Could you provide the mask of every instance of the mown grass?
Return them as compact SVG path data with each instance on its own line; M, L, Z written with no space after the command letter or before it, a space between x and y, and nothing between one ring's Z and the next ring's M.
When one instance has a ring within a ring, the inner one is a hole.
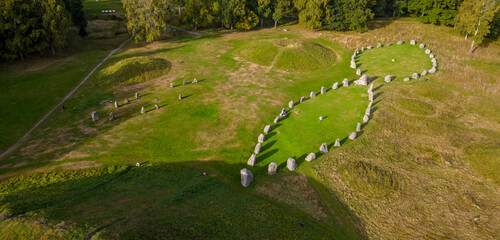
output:
M262 41L252 41L245 44L239 49L239 55L245 59L252 62L266 66L271 65L275 58L278 53L278 47L270 41L260 40Z
M113 13L102 13L102 10L115 10L117 14L118 13L124 13L123 4L118 0L84 0L83 3L83 9L86 14L115 14Z

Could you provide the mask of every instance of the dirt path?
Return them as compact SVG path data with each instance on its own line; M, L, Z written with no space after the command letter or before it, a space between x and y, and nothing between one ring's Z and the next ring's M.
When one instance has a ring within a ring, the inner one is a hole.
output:
M4 152L0 154L0 159L4 157L17 148L21 142L29 136L41 123L57 109L78 90L80 86L82 86L95 71L105 62L116 52L122 48L125 44L132 40L134 36L132 36L126 40L118 47L110 52L104 59L100 61L98 65L92 69L92 70L74 89L68 94L55 106L36 123L27 133L23 136L12 146Z

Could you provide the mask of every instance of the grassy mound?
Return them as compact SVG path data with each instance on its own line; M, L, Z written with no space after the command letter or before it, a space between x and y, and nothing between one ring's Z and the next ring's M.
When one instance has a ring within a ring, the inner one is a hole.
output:
M366 74L372 77L383 77L387 75L395 76L397 79L401 80L406 77L410 77L414 73L420 74L425 70L429 70L432 66L429 55L425 54L424 49L420 49L417 45L404 44L400 45L386 46L379 48L375 48L371 50L366 50L358 55L356 61L359 68ZM391 61L395 58L395 62Z
M401 188L401 182L398 177L398 175L393 172L374 165L368 162L360 161L356 161L354 162L350 162L345 165L341 167L340 171L347 182L353 187L358 190L365 193L375 195L384 195L388 193L392 190L397 190Z
M413 113L424 115L428 115L433 113L435 112L435 108L431 105L422 101L414 99L400 98L398 99L397 100L398 106L403 109L407 110Z
M103 69L98 75L98 84L107 86L112 85L130 85L138 83L145 82L166 74L169 72L171 66L170 62L162 58L144 57L133 57L131 58L127 58Z
M320 44L307 41L303 41L292 39L278 39L280 40L271 41L267 40L255 41L243 45L239 51L239 55L245 59L252 62L267 66L274 64L273 67L277 69L304 72L318 70L332 65L335 61L335 53L330 49Z

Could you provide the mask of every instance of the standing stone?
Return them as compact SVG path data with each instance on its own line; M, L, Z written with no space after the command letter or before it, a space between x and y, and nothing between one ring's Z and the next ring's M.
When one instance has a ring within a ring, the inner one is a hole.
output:
M253 176L251 172L247 169L245 168L240 171L241 179L241 183L243 187L248 187L253 180Z
M306 96L302 96L300 99L300 103L304 102L306 100L305 97Z
M419 47L421 49L425 48L425 45L424 44L420 44Z
M372 83L369 88L367 92L368 92L368 93L373 91L373 87L374 87L373 83Z
M139 97L139 93L135 93L135 98L138 99Z
M326 90L324 86L322 87L321 88L321 92L320 90L321 94L325 94L326 92Z
M368 108L371 108L373 103L373 101L370 101L369 105L368 103Z
M369 94L368 99L369 97L369 101L373 101L374 99L374 95L372 91L371 91L367 94Z
M145 108L143 106L141 109L141 114L144 114L145 112Z
M419 79L419 77L418 73L413 73L412 76L413 79Z
M187 82L184 78L183 83L184 86L185 84L186 86Z
M425 52L425 54L430 54L431 52L431 50L430 49L426 49Z
M287 115L286 109L284 107L279 115L279 117L286 117Z
M392 44L391 43L387 43L387 44L384 45L386 46L392 46Z
M294 106L294 101L290 101L288 105L290 107L288 108L293 108Z
M277 124L280 118L278 115L274 120L273 122L276 124Z
M352 132L349 136L348 138L351 140L354 140L356 138L357 134L356 132Z
M368 115L368 117L371 113L371 109L369 106L365 111L365 115Z
M264 129L264 133L266 133L266 134L270 132L271 126L272 125L266 125Z
M261 143L257 143L254 149L254 153L257 154L259 154L261 149Z
M356 73L358 76L361 75L361 71L362 70L358 69L357 68Z
M277 166L278 165L274 162L270 162L268 166L268 173L269 175L273 175L276 174Z
M346 78L342 81L343 87L348 87L349 85L348 79Z
M382 47L382 44L378 43L377 45L377 49L378 48Z
M159 106L155 104L155 109L159 109Z
M410 81L410 78L407 77L402 80L404 81L407 82L405 81Z
M320 122L326 118L322 116L321 117L320 115L319 120Z
M115 108L118 108L119 106L118 102L116 100L114 103Z
M287 161L287 168L291 171L292 171L296 170L297 166L297 164L295 160L296 159L290 158Z
M125 98L124 103L126 104L130 103L129 102L128 98Z
M92 121L94 122L99 120L99 119L98 115L96 111L93 111L91 114Z
M195 77L194 80L193 79L192 83L198 83L198 81Z
M431 61L432 63L436 63L437 61L437 59L436 58L432 58Z
M265 139L265 135L264 134L260 134L258 138L258 142L260 143L264 143Z
M319 149L322 154L324 154L328 152L328 148L326 143L322 143Z
M310 98L312 98L316 97L316 93L315 92L311 92L310 94Z
M336 82L332 85L332 89L335 89L333 90L338 89L338 82Z
M410 43L412 45L416 45L416 41L415 40L411 40Z
M361 130L361 123L357 123L356 132L360 132Z
M403 40L402 42L401 40L397 42L398 45L402 45L403 44Z
M435 55L431 53L429 56L429 58L433 59L434 57L435 59Z
M429 71L425 70L421 73L421 76L424 76L428 74L428 72Z
M437 71L436 67L432 67L429 71L429 73L435 73Z
M437 62L434 62L432 63L433 67L437 67L438 66Z
M394 59L390 60L393 62L396 62L396 60Z
M365 49L363 46L361 49L362 53Z
M170 83L170 88L173 88L174 86L174 84L172 83Z
M338 140L337 138L334 144L334 147L340 147L341 145L339 138Z
M252 166L254 166L256 161L256 155L254 152L249 159L248 158L247 165Z
M356 69L356 67L357 67L354 59L352 59L350 63L350 67L354 69Z
M316 155L315 154L311 152L305 159L306 161L310 162L316 159Z
M114 113L112 111L109 115L109 120L112 120L116 117L114 117Z
M360 79L354 81L355 85L364 85L364 86L368 85L371 81L371 79L366 75L362 75L364 76L360 77Z
M178 99L181 100L182 100L182 94L179 94Z
M389 75L385 76L385 77L384 81L388 83L391 82L392 78L390 75Z
M368 46L367 49L367 50L371 50L372 48L372 46Z
M368 115L364 115L363 119L363 123L367 123L369 120L369 116Z

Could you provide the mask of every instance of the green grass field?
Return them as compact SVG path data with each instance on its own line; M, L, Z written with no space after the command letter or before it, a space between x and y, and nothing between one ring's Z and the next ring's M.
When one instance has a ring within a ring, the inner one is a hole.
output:
M55 112L11 154L0 160L0 239L178 239L197 238L220 239L319 239L496 238L500 229L497 223L499 201L497 148L499 144L497 87L488 81L498 69L480 68L475 64L490 61L500 50L499 44L489 44L487 53L471 56L450 44L465 44L463 38L447 28L415 23L392 23L383 28L373 29L365 33L313 32L297 26L287 26L288 34L272 29L244 32L205 30L201 37L182 34L154 43L129 43L108 60L65 104L67 109ZM113 48L127 36L90 32L94 37L84 40L77 50L50 60L0 65L0 121L0 150L4 150L23 134ZM352 81L360 77L348 66L353 50L373 43L412 39L416 30L425 34L416 41L426 43L440 61L439 71L420 80L383 82L384 75L404 77L431 67L430 58L417 46L405 44L366 51L358 56L361 69L375 79L374 86L376 96L369 121L354 141L345 139L362 119L368 100L365 86L353 86ZM245 164L266 124L274 125L254 168ZM298 104L276 125L271 122L292 99L296 102L312 91L318 92L317 97ZM320 144L326 142L330 147L337 138L342 141L342 148L333 148L312 162L302 161L307 153L319 151ZM256 179L248 188L241 188L239 170L249 168ZM93 21L91 28L120 30L119 22ZM465 67L482 79L467 82L457 73ZM287 170L285 161L293 156L300 165L294 173ZM352 82L350 87L331 90L332 84L346 78ZM267 164L272 161L278 164L278 175L267 175ZM121 107L100 104L103 100L118 101ZM96 110L102 120L92 122L89 115ZM323 85L329 90L324 96L318 93ZM107 117L112 111L117 119L110 121ZM389 61L399 55L395 64ZM319 123L319 115L327 118ZM142 96L135 100L136 91Z
M118 0L84 0L83 3L84 7L83 8L85 13L88 14L122 14L124 13L123 4ZM102 10L115 10L115 13L103 13Z

